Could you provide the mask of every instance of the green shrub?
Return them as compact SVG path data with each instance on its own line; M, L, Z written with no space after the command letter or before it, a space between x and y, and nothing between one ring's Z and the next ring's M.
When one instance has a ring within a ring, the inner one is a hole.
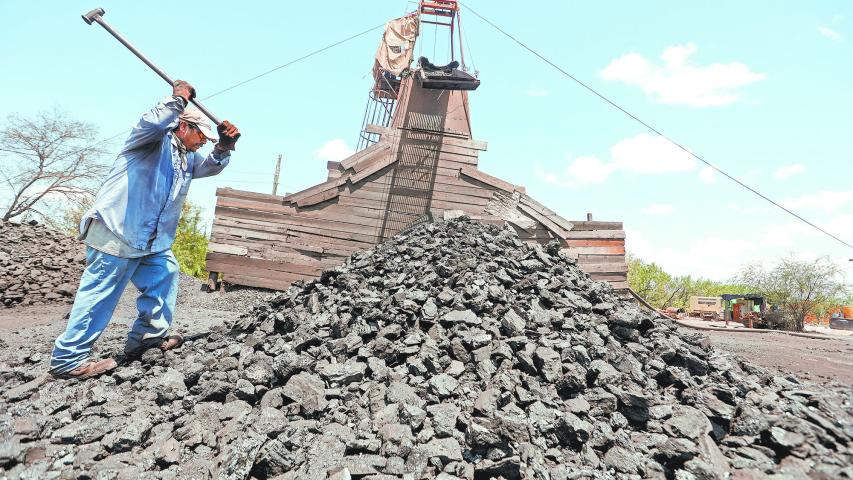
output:
M181 272L202 279L206 279L206 269L205 260L208 243L207 233L202 224L201 211L200 207L186 200L183 206L176 233L175 240L172 249L179 263Z

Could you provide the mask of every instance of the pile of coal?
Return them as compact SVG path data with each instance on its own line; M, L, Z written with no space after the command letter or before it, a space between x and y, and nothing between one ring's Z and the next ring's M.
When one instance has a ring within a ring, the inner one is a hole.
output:
M192 340L174 352L151 351L109 375L79 383L40 380L31 367L11 365L0 369L0 468L13 478L87 477L94 478L347 479L600 479L853 478L853 397L849 390L819 389L733 359L713 350L704 336L679 332L671 320L656 318L615 294L608 285L592 281L556 245L528 246L512 230L460 220L423 225L358 255L314 282L294 286L251 311L234 324Z
M0 220L0 305L6 306L38 304L56 302L71 303L78 287L80 276L85 266L85 250L82 244L69 236L34 222L18 224Z

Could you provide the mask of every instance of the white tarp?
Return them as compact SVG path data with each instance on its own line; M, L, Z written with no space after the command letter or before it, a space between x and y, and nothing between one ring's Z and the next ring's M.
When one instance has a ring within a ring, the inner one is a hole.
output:
M374 78L378 80L382 68L398 77L411 63L413 56L413 50L418 31L419 21L416 13L392 20L386 23L383 37L375 56L375 63L373 71Z

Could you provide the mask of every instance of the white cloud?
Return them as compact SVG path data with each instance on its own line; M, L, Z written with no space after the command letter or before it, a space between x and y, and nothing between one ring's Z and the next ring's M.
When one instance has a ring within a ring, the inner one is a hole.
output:
M327 142L314 152L315 158L319 160L330 161L340 161L350 156L356 152L353 149L349 147L343 139L338 138Z
M667 215L671 214L675 212L675 208L670 204L651 204L643 209L644 213L651 216L660 216Z
M526 95L530 97L544 97L549 95L549 91L546 89L530 89L526 91Z
M583 156L575 158L567 168L565 172L567 177L581 183L600 183L606 180L610 174L615 168L613 164L606 164L596 157L592 156Z
M702 183L708 184L712 184L716 182L716 172L713 168L706 166L701 169L699 173L699 178Z
M786 208L793 209L800 209L821 210L828 213L832 213L848 203L853 202L853 191L822 191L814 193L808 194L793 198L786 199L782 203Z
M765 74L753 72L747 65L737 62L724 64L714 63L704 66L693 65L689 62L690 58L699 48L694 44L668 46L661 55L662 65L656 65L638 53L630 53L611 61L600 73L601 78L610 81L618 81L641 88L656 102L669 105L685 105L695 107L703 107L729 105L741 99L741 94L737 89L765 79Z
M843 38L841 34L836 31L825 26L822 26L817 29L820 34L837 42L841 42Z
M614 164L617 169L647 174L659 174L671 172L680 172L691 171L696 167L692 156L674 145L662 137L643 133L620 141L610 148Z
M557 174L544 170L538 163L534 168L534 172L536 176L544 181L549 184L558 186L563 187L573 187L577 184L561 178Z
M567 155L569 164L561 174L547 172L538 167L537 175L550 184L573 187L582 184L601 183L608 179L611 174L617 171L623 171L648 175L656 175L674 172L685 172L694 170L696 166L692 156L661 137L643 133L617 142L610 149L610 161L604 161L594 156L584 156L574 157Z
M805 166L801 164L793 164L789 165L786 165L776 170L773 174L774 178L782 180L801 173L802 173L806 170Z
M626 250L644 260L656 263L671 274L699 276L721 281L729 280L740 271L743 266L754 263L772 263L793 254L797 258L810 260L827 254L842 270L851 271L849 250L808 225L794 220L782 224L759 223L762 217L754 217L746 229L727 230L727 234L693 235L676 236L659 232L649 232L648 236L639 230L626 228ZM844 214L831 218L825 222L817 222L818 226L846 240L853 238L853 214ZM853 276L847 276L848 283L853 280Z

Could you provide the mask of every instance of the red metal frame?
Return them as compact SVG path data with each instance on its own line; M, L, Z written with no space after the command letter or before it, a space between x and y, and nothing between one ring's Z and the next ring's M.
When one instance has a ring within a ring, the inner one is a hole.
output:
M420 2L420 14L427 14L439 16L454 17L458 9L458 2L455 0L428 0Z
M450 41L451 61L455 59L455 49L454 36L456 32L456 26L458 23L458 18L459 6L457 0L421 0L419 7L419 13L422 18L425 15L432 15L436 17L445 17L450 19L448 23L420 19L421 23L433 24L435 25L446 26L450 28ZM462 52L461 25L459 30L460 58L464 65L464 50Z

